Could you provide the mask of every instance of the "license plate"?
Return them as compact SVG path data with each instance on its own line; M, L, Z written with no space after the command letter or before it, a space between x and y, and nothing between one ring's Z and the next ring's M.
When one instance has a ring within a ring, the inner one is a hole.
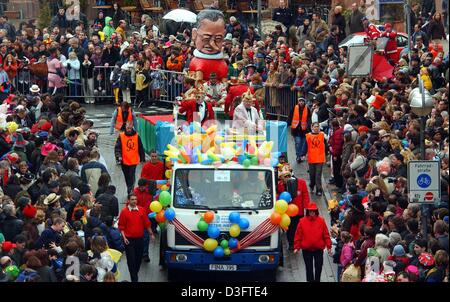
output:
M233 265L215 264L210 264L209 266L209 270L214 271L237 271L237 265Z

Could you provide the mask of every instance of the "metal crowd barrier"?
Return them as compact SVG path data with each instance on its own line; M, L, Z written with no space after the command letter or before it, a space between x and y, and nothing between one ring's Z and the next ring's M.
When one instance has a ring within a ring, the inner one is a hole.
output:
M272 87L265 87L265 96L264 100L265 114L267 119L273 119L286 121L290 113L297 103L298 93L296 90L292 91L289 87L278 88Z
M93 79L83 79L78 83L69 81L63 90L66 98L75 99L80 98L93 100L97 103L113 101L116 97L111 80L111 76L115 66L104 67L106 66L95 66L93 72ZM151 69L150 72L151 79L149 83L146 101L149 103L175 103L176 97L180 96L183 90L184 77L184 73L165 70L159 70ZM30 93L29 90L33 84L39 84L42 93L47 92L51 94L54 92L47 88L48 83L46 79L39 78L30 73L29 69L21 69L12 81L13 84L16 89L16 94L21 94L26 95ZM136 99L135 86L133 83L131 89L131 99L134 104L139 104L143 105L143 100ZM118 98L122 100L122 93L119 88ZM73 85L73 89L69 88Z

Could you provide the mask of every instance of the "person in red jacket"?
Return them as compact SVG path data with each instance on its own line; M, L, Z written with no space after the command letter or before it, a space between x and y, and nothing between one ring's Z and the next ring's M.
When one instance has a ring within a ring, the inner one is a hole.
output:
M396 41L397 32L392 30L392 25L389 23L385 23L384 26L385 31L381 33L380 37L387 37L388 41L385 47L385 56L388 61L392 64L393 63L397 63L399 59L399 57L397 49L397 39Z
M298 253L301 248L305 264L307 281L310 282L320 282L321 273L323 264L323 250L326 248L330 257L332 255L331 248L331 241L329 232L325 220L321 217L320 217L316 203L312 202L306 208L306 216L301 218L296 230L294 244L294 253Z
M196 100L188 100L181 102L179 113L186 113L186 120L189 124L193 122L195 117L195 121L200 121L201 125L210 120L214 120L215 118L214 112L211 103L205 102L205 93L199 86L195 91L196 96Z
M158 155L156 150L152 149L150 152L150 161L145 163L141 171L141 175L140 177L147 180L160 180L164 179L164 164L162 161L158 160Z
M292 199L292 203L296 205L299 209L298 215L291 218L291 223L289 228L287 232L287 237L289 245L289 250L292 251L294 250L294 238L297 226L301 218L304 217L304 209L308 206L310 202L310 198L306 182L305 180L300 178L292 177L291 171L289 170L289 166L284 166L287 167L280 172L280 180L277 186L277 190L279 194L285 191L290 192Z
M147 230L153 239L155 238L151 228L150 221L144 208L137 205L138 200L136 195L133 193L128 194L128 201L126 206L122 210L119 216L118 225L124 240L128 268L132 282L138 282L138 274L143 256L144 244L144 230Z
M341 168L342 160L341 156L343 151L344 138L343 129L339 124L338 120L334 119L331 123L332 129L329 139L329 144L330 152L332 157L333 177L330 181L330 184L334 183L341 192L343 189L343 180Z

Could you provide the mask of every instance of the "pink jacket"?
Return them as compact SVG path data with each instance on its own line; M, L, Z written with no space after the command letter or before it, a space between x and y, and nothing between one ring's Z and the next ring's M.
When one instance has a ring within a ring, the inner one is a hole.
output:
M344 245L341 252L340 259L340 264L344 267L348 265L352 261L354 252L354 247L353 242L351 242L344 244Z

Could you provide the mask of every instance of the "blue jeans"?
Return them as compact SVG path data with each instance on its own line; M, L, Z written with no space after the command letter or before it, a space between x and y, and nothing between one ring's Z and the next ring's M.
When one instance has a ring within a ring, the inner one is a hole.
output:
M147 229L145 229L144 232L144 236L143 240L144 244L143 249L143 256L148 256L149 254L149 249L150 237L149 233Z
M295 144L296 156L298 157L305 156L306 154L306 137L304 136L294 136Z
M77 97L81 95L80 91L81 85L81 80L75 79L77 80L72 80L70 81L74 83L69 83L69 96L72 96Z

